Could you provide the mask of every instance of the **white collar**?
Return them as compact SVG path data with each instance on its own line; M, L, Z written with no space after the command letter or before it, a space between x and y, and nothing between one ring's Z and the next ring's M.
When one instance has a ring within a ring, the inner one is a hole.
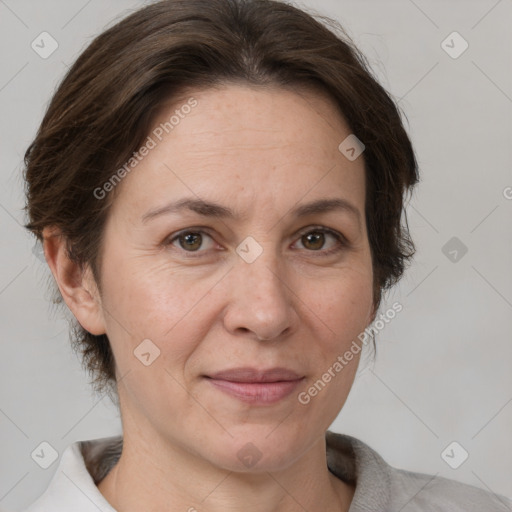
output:
M77 441L67 447L62 454L58 467L47 489L31 506L27 508L25 512L41 512L45 511L58 512L68 512L72 510L76 512L116 512L100 492L86 467L81 449L81 441ZM87 442L102 444L120 437L120 436L98 439Z

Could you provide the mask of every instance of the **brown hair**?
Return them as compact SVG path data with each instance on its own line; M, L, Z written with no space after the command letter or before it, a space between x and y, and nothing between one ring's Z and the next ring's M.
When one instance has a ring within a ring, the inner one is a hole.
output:
M191 90L236 82L259 86L301 87L312 86L324 90L339 108L353 133L365 144L364 159L366 175L366 218L374 272L374 303L378 309L383 292L399 280L407 262L414 254L414 245L409 235L403 200L418 180L417 162L396 104L374 77L366 60L342 28L333 20L318 16L322 23L303 11L285 3L269 0L165 0L145 7L130 15L95 38L70 69L53 97L35 139L25 153L25 169L28 221L25 227L42 240L42 229L48 226L56 226L65 238L70 259L83 266L89 264L101 291L100 253L105 222L113 199L110 193L105 200L98 200L93 191L110 179L114 170L120 168L141 145L159 108L185 90ZM71 336L74 348L81 350L83 366L93 375L96 390L115 391L115 368L113 355L106 335L94 336L75 323Z

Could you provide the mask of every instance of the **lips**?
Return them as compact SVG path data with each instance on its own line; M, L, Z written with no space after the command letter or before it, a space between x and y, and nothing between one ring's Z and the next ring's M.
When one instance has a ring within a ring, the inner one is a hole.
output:
M291 381L299 379L303 377L292 370L278 367L266 370L259 370L248 367L241 367L215 373L207 376L214 379L235 382L251 382L255 383L268 382Z
M289 395L299 384L305 377L292 370L279 367L266 370L260 370L248 367L241 367L218 372L205 376L212 385L219 390L245 402L248 402L254 405L258 404L263 405L272 404L281 400Z

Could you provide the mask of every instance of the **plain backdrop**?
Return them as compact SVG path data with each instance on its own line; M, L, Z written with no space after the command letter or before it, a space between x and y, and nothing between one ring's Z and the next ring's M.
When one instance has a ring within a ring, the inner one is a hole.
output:
M399 103L417 153L422 179L408 207L409 225L419 252L400 284L387 297L381 312L398 300L404 308L378 335L375 364L367 350L348 401L330 429L356 436L378 451L391 466L448 477L512 497L512 194L512 72L511 0L389 0L310 0L296 4L339 20L366 56L380 81ZM43 492L59 463L42 470L30 455L45 440L60 453L72 442L121 433L120 418L109 400L93 394L78 359L70 349L65 319L50 308L47 290L48 269L33 251L34 241L25 231L23 184L21 178L23 153L35 134L49 99L67 68L95 35L131 10L143 5L141 1L59 0L0 0L0 33L2 64L0 71L0 224L1 228L0 283L1 342L0 373L0 508L21 510ZM55 39L59 47L46 59L41 58L30 45L45 30ZM468 459L455 470L446 463L441 453L454 441L456 458L466 451Z

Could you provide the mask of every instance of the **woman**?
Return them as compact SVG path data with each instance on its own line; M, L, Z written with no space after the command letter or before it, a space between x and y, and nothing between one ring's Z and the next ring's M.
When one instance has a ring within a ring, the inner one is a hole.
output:
M365 331L375 318L384 292L398 281L415 248L401 219L404 199L418 180L416 158L394 102L371 75L362 56L341 31L338 36L300 10L278 2L263 0L170 0L140 9L96 38L75 63L54 96L36 138L26 153L28 227L42 242L60 296L78 321L74 340L98 390L108 392L120 406L124 436L74 443L65 451L48 490L28 511L157 510L388 511L401 510L500 511L512 505L506 498L446 479L391 468L372 448L357 439L327 431L345 403L356 373Z

